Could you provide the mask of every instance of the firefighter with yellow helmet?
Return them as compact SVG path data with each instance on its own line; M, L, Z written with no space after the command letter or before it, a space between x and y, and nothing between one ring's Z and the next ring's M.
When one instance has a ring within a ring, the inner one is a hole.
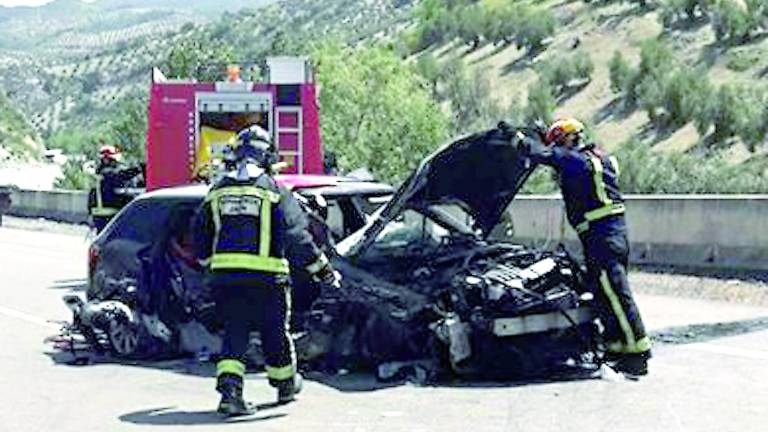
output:
M651 344L629 286L627 275L629 244L624 216L625 206L618 184L620 169L617 159L586 139L584 125L575 118L562 118L553 122L541 137L525 137L521 142L521 147L533 160L553 167L557 172L569 222L577 232L582 244L586 261L589 281L594 290L598 305L598 311L605 329L605 360L616 370L633 379L647 374L647 362L651 355Z

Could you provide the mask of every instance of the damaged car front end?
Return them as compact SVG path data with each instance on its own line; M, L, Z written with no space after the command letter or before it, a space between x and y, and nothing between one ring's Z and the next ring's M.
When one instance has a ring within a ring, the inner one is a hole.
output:
M591 296L584 284L580 267L565 251L544 252L488 237L535 166L517 152L517 131L503 127L461 138L427 157L370 225L339 243L334 265L344 276L341 290L320 296L308 321L310 340L304 358L324 362L326 367L379 369L380 376L390 375L387 365L418 364L432 376L447 372L460 375L500 378L543 375L593 361L598 330L590 304Z

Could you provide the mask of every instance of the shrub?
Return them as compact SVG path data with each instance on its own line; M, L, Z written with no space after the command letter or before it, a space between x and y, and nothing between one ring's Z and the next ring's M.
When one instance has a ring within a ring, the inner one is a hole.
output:
M444 67L441 79L441 89L438 94L439 100L449 101L452 119L451 134L455 134L490 127L496 124L503 116L501 109L492 96L490 83L483 71L477 70L470 74L466 70L461 60L456 59Z
M519 27L515 39L519 48L526 48L531 54L540 51L543 47L544 40L553 35L557 22L554 16L549 10L542 8L536 8L532 9L521 9L521 15L519 18Z
M624 91L624 101L625 109L629 110L634 109L639 101L654 121L655 115L655 108L661 104L663 92L659 87L663 80L664 75L676 65L672 51L666 42L656 39L648 39L642 44L638 69L627 76Z
M538 68L538 72L540 79L551 84L556 94L560 94L566 89L571 86L574 81L589 81L594 70L594 66L588 54L584 51L580 51L571 57L561 58L553 61L542 63Z
M734 52L730 53L726 67L731 70L738 72L743 72L755 66L761 59L761 55L750 52L743 51L741 52Z
M509 45L515 40L515 36L521 22L520 17L525 15L525 10L527 6L518 4L505 4L504 6L495 8L487 13L488 19L487 25L483 35L487 41L497 44Z
M347 170L365 167L382 180L394 182L399 181L417 165L421 159L446 138L448 126L446 117L435 100L430 95L420 76L391 51L383 47L352 48L336 44L324 44L314 49L312 58L317 66L318 83L325 89L320 93L320 102L323 112L322 130L324 141L328 149L336 152L341 168Z
M487 32L490 20L481 4L476 4L462 9L457 19L457 33L459 38L464 42L470 45L472 50L479 48L482 35Z
M681 68L675 71L667 80L665 87L665 97L664 106L667 116L668 124L672 126L681 126L693 119L698 108L705 99L710 87L704 71L699 71Z
M697 117L696 122L697 129L701 135L707 134L711 126L714 126L714 131L712 135L712 141L716 143L736 135L739 133L742 123L742 119L745 114L744 109L746 104L742 99L745 95L744 89L733 85L722 85L709 99Z
M753 102L745 104L741 130L739 131L739 135L747 146L751 152L755 152L758 146L764 142L768 133L768 125L765 119L768 118L768 104L765 97L763 96Z
M615 51L609 63L609 73L611 85L611 89L616 93L621 93L627 86L631 78L632 70L622 55L619 51Z
M662 77L651 77L643 79L637 87L639 107L646 111L646 112L651 123L657 126L661 126L663 114L661 108L664 103L665 90L664 87L664 82Z
M552 114L556 107L556 102L552 86L547 82L540 79L534 84L528 88L528 101L525 109L524 116L525 122L531 124L536 121L542 121L547 124L552 123Z
M56 189L75 190L88 190L94 185L94 178L84 170L84 158L71 158L62 166L62 176L56 179L54 186Z
M448 39L448 33L452 33L453 28L450 25L451 20L448 9L442 0L425 0L418 5L414 10L414 15L417 26L415 39L418 41L415 48L417 52L433 45L441 43Z
M591 76L594 71L594 64L591 59L590 55L585 51L581 50L571 58L571 63L570 65L574 74L574 78L582 80L590 80Z
M665 28L667 28L684 19L691 21L695 20L698 16L704 16L708 14L713 4L713 0L666 0L661 3L661 8L659 14L660 21Z
M717 41L726 41L730 43L742 43L748 40L750 35L756 26L756 22L746 9L743 8L733 0L719 0L714 4L712 16L712 23Z
M641 48L639 68L640 73L644 75L650 73L654 73L661 70L667 70L676 64L674 53L668 43L662 40L652 38L643 42Z
M693 155L681 153L671 154L655 152L642 142L629 142L621 145L613 154L622 162L622 170L619 181L622 192L629 193L762 193L768 192L768 178L765 174L765 167L758 164L749 164L729 165L726 155L717 153L706 155Z
M427 52L419 56L419 57L416 63L416 71L429 83L433 96L437 97L437 89L438 83L441 77L441 68L434 56L431 52Z
M175 44L169 51L164 62L165 69L169 78L195 78L201 81L215 81L221 78L226 65L234 61L234 49L230 46L221 46L215 41L211 41L201 38L189 37Z

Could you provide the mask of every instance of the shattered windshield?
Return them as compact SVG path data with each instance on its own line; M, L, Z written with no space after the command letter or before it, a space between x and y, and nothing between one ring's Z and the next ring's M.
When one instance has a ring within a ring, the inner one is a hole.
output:
M405 210L401 216L393 220L388 224L384 228L378 235L373 244L373 248L381 250L397 249L409 247L420 246L438 245L442 239L449 236L450 232L436 223L431 219L424 215L413 210Z
M470 215L459 206L451 204L452 205L434 205L421 209L406 209L397 217L392 220L379 232L371 246L374 253L381 254L420 254L449 243L452 237L474 236L476 234L471 227L474 222ZM358 241L362 240L362 236L356 236Z

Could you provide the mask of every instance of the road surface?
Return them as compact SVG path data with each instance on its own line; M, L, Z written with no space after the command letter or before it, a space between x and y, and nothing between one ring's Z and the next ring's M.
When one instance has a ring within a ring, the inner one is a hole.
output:
M650 376L636 383L611 377L574 381L525 383L463 383L424 387L408 384L381 386L365 376L340 376L308 381L298 403L283 407L264 409L252 418L226 425L226 430L371 432L378 431L711 431L768 431L768 308L652 295L637 295L648 325L662 342L656 344ZM0 431L177 431L193 425L195 431L224 430L211 410L217 404L212 367L184 361L137 365L104 362L85 366L68 366L67 355L56 357L42 341L59 327L48 321L69 319L61 295L83 289L87 243L82 235L31 231L0 227L0 370ZM259 404L269 404L275 396L262 374L248 376L246 395ZM633 274L634 279L650 278L659 283L675 276ZM716 323L738 321L726 326Z

